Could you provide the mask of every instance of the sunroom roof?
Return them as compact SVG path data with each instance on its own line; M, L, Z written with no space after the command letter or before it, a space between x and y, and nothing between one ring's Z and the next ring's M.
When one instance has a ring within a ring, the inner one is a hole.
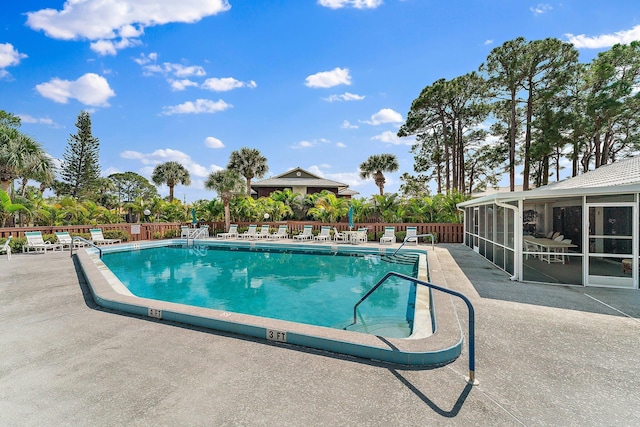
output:
M622 160L616 162L568 179L537 188L529 191L521 191L506 193L499 193L469 200L457 205L461 207L489 203L494 200L507 201L514 201L518 200L576 196L631 193L640 192L640 156Z

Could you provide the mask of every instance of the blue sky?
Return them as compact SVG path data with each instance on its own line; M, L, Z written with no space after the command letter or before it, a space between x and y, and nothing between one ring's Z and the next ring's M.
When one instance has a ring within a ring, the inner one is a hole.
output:
M412 138L399 139L395 136L413 101L423 88L440 78L450 79L477 69L493 48L520 35L530 40L553 37L572 42L579 49L581 62L587 62L612 45L640 39L640 4L635 0L570 0L542 3L524 0L452 0L448 1L414 0L179 0L34 0L4 2L0 19L0 108L22 117L22 131L37 139L54 158L61 159L78 115L83 109L91 112L94 136L100 138L100 161L103 175L131 170L149 178L155 164L175 159L190 170L192 185L176 187L176 196L189 202L216 197L202 185L209 173L225 167L231 152L245 146L258 149L268 158L269 177L299 166L323 177L343 182L366 198L378 191L372 180L359 180L358 166L372 154L393 153L399 158L400 170L387 176L386 191L397 192L402 172L413 173ZM166 197L169 188L160 187L160 194Z

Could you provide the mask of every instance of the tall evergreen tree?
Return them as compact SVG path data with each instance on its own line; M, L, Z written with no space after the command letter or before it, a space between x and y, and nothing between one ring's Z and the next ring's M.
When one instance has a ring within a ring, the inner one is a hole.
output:
M95 186L100 175L99 154L99 140L92 135L91 122L90 114L86 111L82 111L79 115L76 121L77 133L69 136L68 143L63 158L63 165L61 173L61 180L68 185L69 195L78 199L83 199L88 197Z

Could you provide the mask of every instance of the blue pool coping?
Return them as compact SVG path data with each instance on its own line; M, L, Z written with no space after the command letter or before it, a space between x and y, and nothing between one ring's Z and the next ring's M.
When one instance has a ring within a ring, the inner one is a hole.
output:
M394 364L423 368L445 365L455 360L462 352L463 334L450 298L443 294L420 287L419 304L423 304L431 323L429 333L413 335L407 338L385 338L360 332L335 329L212 309L155 300L133 296L100 259L97 249L86 248L78 251L76 255L96 304L111 310L267 340ZM327 253L392 254L396 248L327 244L203 239L189 242L196 246L209 245L227 247L282 250L287 249ZM117 245L101 246L103 252L127 251L172 245L183 245L188 242L184 239L136 242ZM404 249L399 252L417 254L421 257L418 279L428 281L427 258L435 255L428 250Z

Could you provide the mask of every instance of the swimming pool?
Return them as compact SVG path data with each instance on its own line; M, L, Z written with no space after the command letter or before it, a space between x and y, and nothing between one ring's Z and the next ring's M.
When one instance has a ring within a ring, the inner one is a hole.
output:
M396 278L387 281L358 307L359 323L352 326L353 306L386 272L393 271L417 278L419 255L408 254L401 257L366 253L343 253L319 254L317 250L265 245L258 247L228 247L200 244L195 246L173 245L142 250L109 252L101 259L133 295L145 298L340 329L349 328L386 337L407 337L411 334L415 301L415 284Z
M446 364L454 360L461 354L464 338L449 296L432 292L424 286L418 286L415 293L415 309L413 313L413 327L411 335L406 338L384 338L376 334L361 333L357 329L345 330L235 312L225 309L214 309L158 300L134 295L99 257L98 249L86 248L76 252L78 263L94 299L98 305L116 311L214 330L282 343L403 365L418 367L428 367ZM199 252L209 251L202 246L210 246L227 250L270 251L274 248L308 251L312 251L315 256L370 255L390 256L395 248L322 244L260 243L253 241L222 241L207 239L195 241L191 249L195 258ZM105 255L115 252L129 251L127 255L132 257L148 248L184 245L186 240L175 239L160 241L137 242L101 248ZM413 249L401 250L398 255L418 255L418 279L425 282L429 280L427 268L427 250ZM258 282L254 280L252 285L259 286ZM248 280L249 289L254 289ZM438 307L444 308L436 313Z

